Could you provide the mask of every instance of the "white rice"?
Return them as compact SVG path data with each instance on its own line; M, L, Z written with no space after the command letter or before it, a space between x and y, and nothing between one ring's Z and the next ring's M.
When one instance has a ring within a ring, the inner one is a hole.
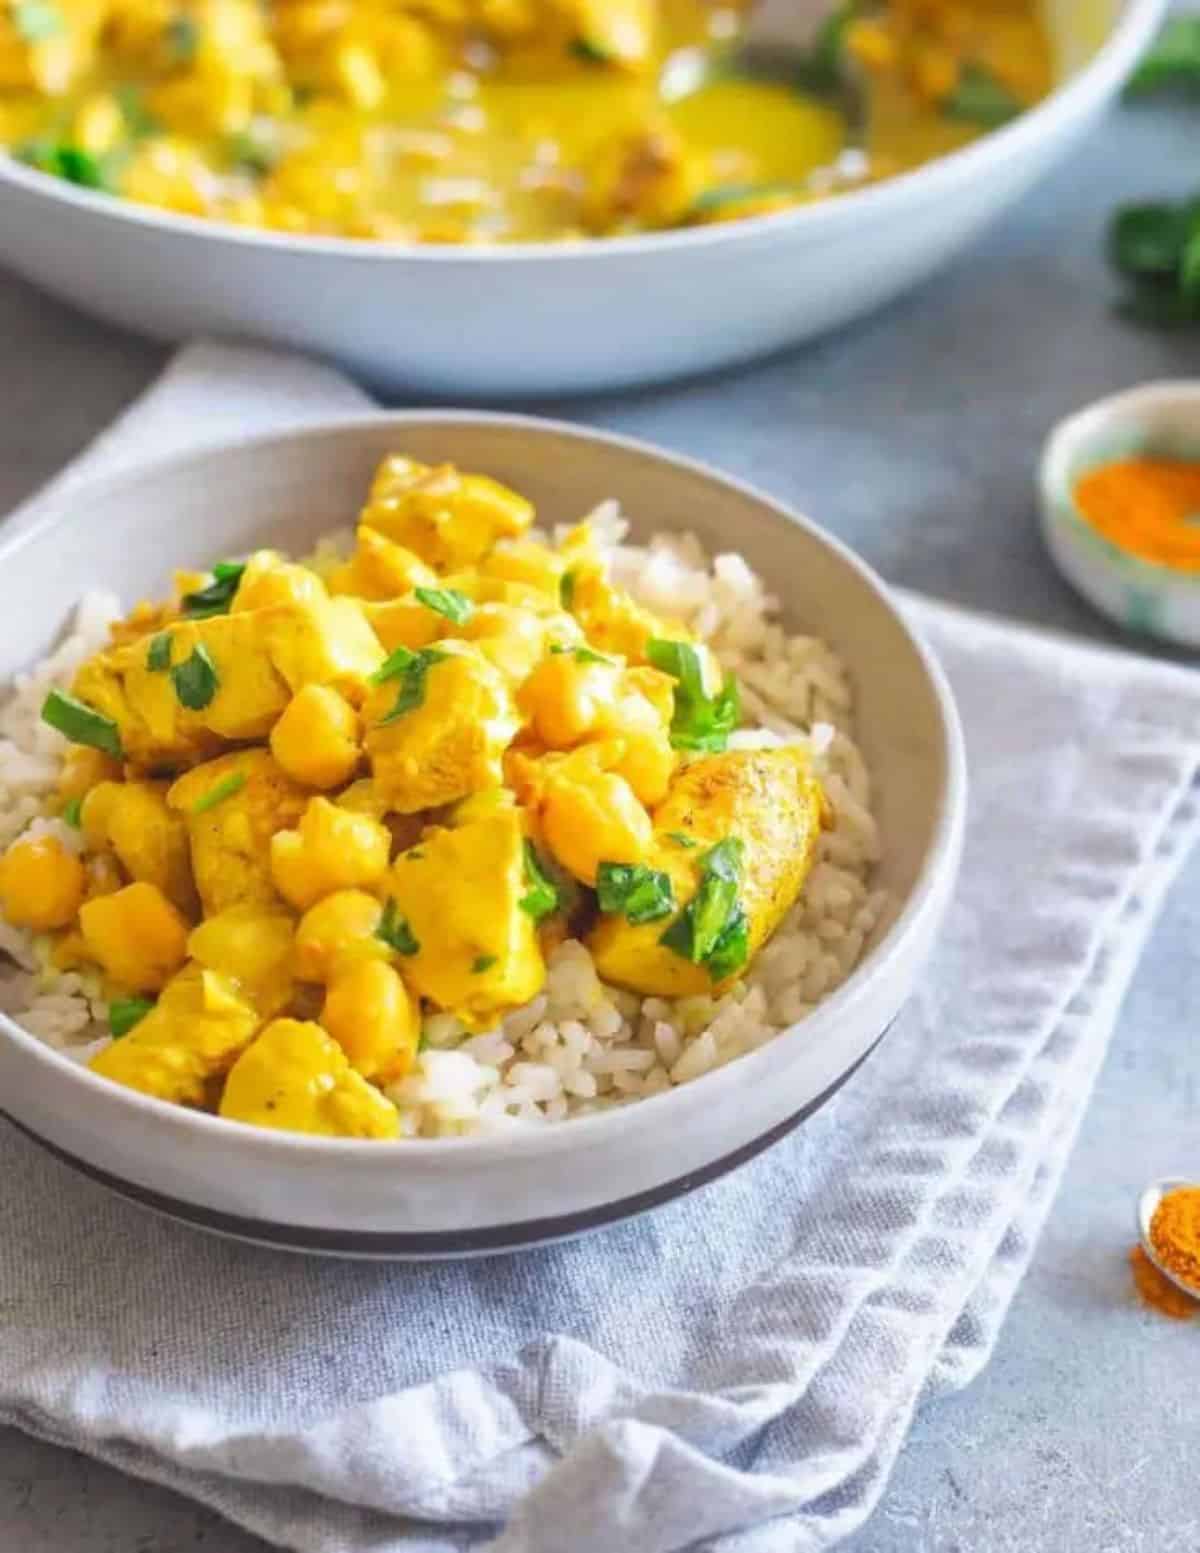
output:
M619 582L648 607L682 622L711 645L726 670L738 675L749 725L733 736L734 748L802 741L809 745L834 813L801 896L741 982L722 997L643 998L601 982L586 946L568 939L551 955L543 993L483 1034L470 1035L453 1015L434 1012L424 1020L422 1049L412 1072L386 1090L399 1109L404 1136L439 1137L537 1126L625 1104L689 1082L757 1048L806 1015L850 974L884 909L884 895L871 884L879 849L869 773L853 739L853 698L841 661L818 638L786 634L775 618L779 607L741 557L729 554L709 560L694 535L657 536L646 548L623 544L627 528L615 503L606 502L589 515ZM16 682L0 710L0 848L21 834L51 829L75 849L79 834L42 812L56 781L66 741L39 721L40 706L49 687L68 685L79 663L106 642L108 624L122 613L116 597L95 593L82 600L70 635L50 657ZM48 943L0 921L0 951L12 964L0 973L0 1008L48 1043L86 1062L105 1045L106 1009L96 977L55 971L48 964Z

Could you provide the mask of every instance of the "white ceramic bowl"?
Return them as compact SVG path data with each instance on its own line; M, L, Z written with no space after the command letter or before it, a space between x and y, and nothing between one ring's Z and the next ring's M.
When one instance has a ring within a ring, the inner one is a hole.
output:
M1088 601L1122 628L1192 647L1200 647L1200 575L1149 562L1118 548L1100 533L1078 512L1073 487L1085 472L1114 460L1141 454L1200 460L1200 381L1179 380L1151 383L1102 399L1056 425L1047 440L1038 473L1042 532L1049 552L1063 575Z
M870 310L928 275L1067 152L1111 98L1160 21L1166 0L1044 0L1064 83L1047 101L996 133L912 173L837 200L738 223L603 242L474 249L379 244L273 235L162 213L76 188L0 156L0 260L67 301L133 330L171 341L203 333L246 336L326 354L389 391L419 390L448 398L519 396L615 387L717 367L817 335Z
M858 969L811 1017L757 1052L692 1083L626 1108L503 1138L379 1143L272 1133L160 1103L95 1076L0 1017L0 1106L28 1132L121 1192L206 1227L286 1246L361 1255L450 1255L499 1249L569 1234L650 1206L727 1171L783 1134L824 1100L871 1050L903 1004L932 943L955 878L965 807L964 757L956 713L944 678L865 566L834 540L756 492L635 443L523 418L430 412L369 417L169 460L68 494L42 524L0 549L0 681L46 653L83 590L105 585L132 599L164 590L174 565L213 559L263 543L302 552L319 535L350 520L375 463L389 449L485 470L532 496L543 521L575 520L603 496L618 497L642 537L657 529L691 527L712 550L738 548L785 601L785 619L827 638L848 664L858 697L859 741L875 775L885 853L879 876L894 905Z

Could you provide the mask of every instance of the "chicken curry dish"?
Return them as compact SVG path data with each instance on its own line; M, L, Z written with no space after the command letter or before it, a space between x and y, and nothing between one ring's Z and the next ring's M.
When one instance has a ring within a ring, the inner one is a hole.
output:
M40 936L57 971L82 969L102 986L112 1038L90 1060L95 1073L161 1099L267 1127L346 1137L395 1137L397 1108L385 1092L415 1064L425 1024L451 1015L462 1033L486 1031L544 990L548 959L570 939L586 947L603 982L641 998L717 997L745 974L801 892L831 812L809 747L801 740L758 740L745 729L738 684L690 629L649 609L619 583L589 521L544 538L528 500L490 478L393 455L379 468L349 549L297 563L267 550L178 577L169 602L143 602L111 625L109 642L45 697L41 718L69 742L45 828L17 837L0 859L0 905L9 924Z
M275 232L438 244L561 241L660 230L771 213L911 169L1001 125L1044 96L1052 85L1051 49L1034 0L844 0L784 74L739 74L735 50L747 0L0 0L0 145L42 172L145 205Z

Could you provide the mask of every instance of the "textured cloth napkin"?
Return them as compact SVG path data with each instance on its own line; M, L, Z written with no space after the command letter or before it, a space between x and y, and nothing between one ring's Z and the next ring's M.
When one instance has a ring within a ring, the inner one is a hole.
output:
M1200 676L910 599L905 604L946 665L964 718L974 790L961 884L934 961L908 1009L866 1065L822 1112L749 1166L689 1198L629 1224L536 1252L471 1263L407 1266L307 1260L208 1238L111 1198L0 1124L0 1419L196 1497L272 1541L314 1553L434 1553L485 1546L493 1553L659 1553L693 1547L737 1553L827 1549L862 1522L878 1499L918 1401L969 1381L986 1359L1052 1199L1145 932L1196 828ZM362 407L362 395L330 370L278 355L198 345L64 478L68 481L176 447ZM36 502L9 522L32 521Z

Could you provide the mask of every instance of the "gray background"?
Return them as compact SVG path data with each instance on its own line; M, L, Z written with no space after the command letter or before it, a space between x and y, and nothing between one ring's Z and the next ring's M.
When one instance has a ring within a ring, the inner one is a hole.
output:
M1200 337L1145 335L1115 320L1101 250L1106 214L1117 201L1150 193L1194 194L1198 171L1195 110L1118 111L1072 161L949 271L876 317L817 346L741 372L623 397L543 408L650 439L718 464L806 510L855 546L889 578L963 603L1116 640L1050 570L1036 537L1031 481L1041 439L1052 421L1097 395L1153 377L1187 375L1200 357ZM1137 1188L1152 1175L1200 1172L1196 1122L1200 1064L1188 992L1195 985L1200 924L1200 856L1175 887L1132 990L1061 1195L989 1369L969 1390L922 1413L880 1509L846 1548L853 1553L1193 1553L1200 1547L1200 1504L1195 1493L1197 1328L1142 1312L1130 1292L1125 1261ZM6 510L74 455L152 376L164 358L160 349L86 321L16 281L0 275L0 511ZM10 1431L0 1431L0 1549L5 1553L260 1553L264 1545L181 1499Z

